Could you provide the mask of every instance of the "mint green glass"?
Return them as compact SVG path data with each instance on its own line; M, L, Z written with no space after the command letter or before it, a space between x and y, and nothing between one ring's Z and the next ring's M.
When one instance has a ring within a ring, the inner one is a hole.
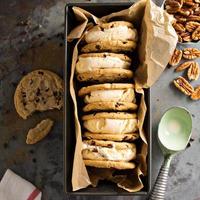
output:
M163 153L165 158L161 168L155 184L150 195L149 199L152 200L164 200L165 192L168 178L168 174L171 161L174 155L179 152L185 149L186 148L191 136L192 126L192 119L190 114L185 108L179 107L173 107L171 108L165 112L160 121L158 128L158 141Z

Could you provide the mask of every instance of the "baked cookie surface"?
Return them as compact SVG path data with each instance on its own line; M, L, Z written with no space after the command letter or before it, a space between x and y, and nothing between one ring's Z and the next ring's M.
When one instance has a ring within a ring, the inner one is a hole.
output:
M131 52L136 48L137 44L135 41L123 41L125 42L118 40L114 40L112 41L100 41L87 44L81 48L81 52L83 53L100 52L117 52L115 53L122 52Z
M131 162L117 161L110 161L94 160L84 160L85 165L87 166L99 168L112 168L120 170L127 169L134 169L136 167L135 163Z
M26 142L28 144L34 144L38 142L48 135L48 134L52 128L53 124L53 121L50 119L46 119L44 120L43 120L39 123L33 128L28 131Z
M97 111L123 111L132 110L136 110L138 106L137 105L137 104L129 102L92 102L94 103L90 103L84 106L83 109L84 112Z
M60 109L63 105L63 80L56 74L50 71L40 69L42 70L36 70L29 73L22 78L17 87L15 93L14 98L14 102L17 113L24 119L25 119L29 116L36 111L44 111L54 109Z
M89 132L85 132L83 135L84 138L90 139L101 140L116 141L133 141L139 138L139 133L135 133L123 134L97 134Z
M131 70L125 69L119 69L115 68L111 69L110 68L106 69L100 69L94 70L90 72L86 72L78 74L77 75L77 79L81 82L100 82L98 83L105 82L110 82L108 81L114 82L126 80L130 80L133 76L133 72Z

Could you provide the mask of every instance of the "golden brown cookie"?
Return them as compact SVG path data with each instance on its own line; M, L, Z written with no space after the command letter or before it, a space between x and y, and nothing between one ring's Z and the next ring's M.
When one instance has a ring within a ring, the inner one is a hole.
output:
M83 111L85 112L96 111L119 111L136 110L137 108L137 104L128 102L94 102L92 103L87 104L83 107Z
M44 111L54 109L60 109L63 105L63 80L56 74L50 71L40 69L42 70L36 70L31 72L22 78L22 79L19 83L16 89L14 97L14 102L17 113L24 119L25 119L29 116L36 111Z
M119 69L115 68L111 69L110 68L106 69L100 69L94 70L91 72L86 72L78 74L77 75L77 79L81 82L100 82L98 83L107 82L114 82L130 80L132 77L133 79L133 73L131 70L125 69Z
M133 141L139 138L139 133L135 133L123 134L98 134L87 132L86 131L83 135L84 138L97 140L101 140L116 141Z
M101 41L87 44L81 48L81 52L83 53L100 52L116 52L114 53L123 52L131 52L136 48L137 44L135 41L127 41L123 42L119 40L114 40L116 41Z
M134 169L136 167L135 163L131 162L117 161L110 161L94 160L84 160L85 165L87 166L99 168L112 168L120 170L129 169Z
M28 131L26 142L28 144L34 144L38 142L48 135L48 134L52 128L53 124L53 121L50 119L46 119L44 120L43 120L39 123L33 128Z

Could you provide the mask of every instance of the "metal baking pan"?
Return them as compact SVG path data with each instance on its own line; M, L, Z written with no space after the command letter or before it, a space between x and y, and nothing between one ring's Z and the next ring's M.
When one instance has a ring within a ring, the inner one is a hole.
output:
M73 48L76 42L68 43L66 40L65 57L65 71L64 75L65 81L65 94L64 117L65 122L64 125L64 188L65 192L69 195L102 195L123 196L127 196L146 195L150 191L151 185L151 166L152 150L151 146L152 142L151 127L151 119L150 96L150 89L145 90L146 98L146 102L148 111L145 119L145 123L144 128L147 135L149 145L148 146L148 155L147 159L148 167L148 172L147 176L143 178L144 187L140 192L130 193L122 189L117 187L116 184L104 181L101 182L96 188L90 187L73 192L72 187L71 181L73 164L73 158L75 147L75 128L73 110L73 104L70 95L69 88L69 84L71 69L71 62L72 58ZM75 27L78 25L72 10L72 6L77 6L82 8L94 14L99 17L128 8L132 3L114 3L70 3L66 5L65 12L65 36L67 39L67 34Z

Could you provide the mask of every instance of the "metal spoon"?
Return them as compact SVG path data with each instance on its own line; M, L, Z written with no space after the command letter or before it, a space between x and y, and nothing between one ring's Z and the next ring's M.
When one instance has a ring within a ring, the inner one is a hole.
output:
M185 108L179 107L173 107L166 111L162 117L159 124L158 129L158 141L164 155L164 161L162 165L158 176L154 186L150 195L149 200L164 200L165 193L167 184L169 170L171 161L174 155L179 152L184 150L186 148L191 136L192 124L192 119L190 114Z

